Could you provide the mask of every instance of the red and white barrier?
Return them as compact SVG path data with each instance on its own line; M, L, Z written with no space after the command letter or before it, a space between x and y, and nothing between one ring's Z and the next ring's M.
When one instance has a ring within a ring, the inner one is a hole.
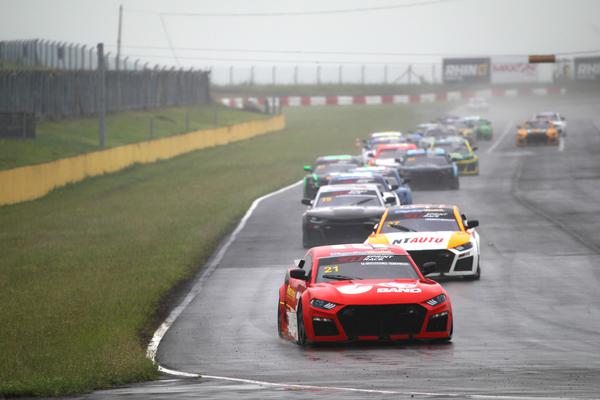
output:
M348 105L408 104L430 103L442 101L456 101L468 99L472 97L482 97L486 98L497 97L513 97L534 95L539 96L562 94L566 93L566 88L551 87L549 88L489 89L474 91L467 90L432 93L403 95L375 95L333 96L305 96L233 97L225 97L220 99L221 103L229 107L238 108L244 108L244 104L258 104L262 106L273 101L278 102L280 106L294 107L303 106Z

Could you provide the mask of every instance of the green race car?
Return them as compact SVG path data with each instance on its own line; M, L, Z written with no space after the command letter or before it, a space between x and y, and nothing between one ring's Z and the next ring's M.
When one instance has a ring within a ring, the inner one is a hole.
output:
M491 140L493 136L493 130L492 123L488 120L479 116L470 116L462 119L467 125L471 126L474 131L476 135L477 139L484 140Z

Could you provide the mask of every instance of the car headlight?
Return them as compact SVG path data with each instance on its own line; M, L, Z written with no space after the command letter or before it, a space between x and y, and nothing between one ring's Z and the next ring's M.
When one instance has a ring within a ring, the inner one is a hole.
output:
M431 306L435 306L444 303L446 300L446 296L445 294L441 294L437 296L430 299L426 301L427 304Z
M336 307L337 305L336 303L330 302L323 300L317 299L313 299L309 302L313 307L328 310L330 310Z
M321 218L315 217L313 217L312 216L308 218L308 220L310 223L317 224L323 223L325 221Z
M465 251L470 249L474 247L473 246L472 242L467 242L467 243L454 247L455 250L460 251Z

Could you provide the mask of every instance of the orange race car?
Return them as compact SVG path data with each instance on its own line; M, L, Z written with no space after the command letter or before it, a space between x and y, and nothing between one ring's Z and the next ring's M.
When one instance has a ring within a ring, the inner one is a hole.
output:
M523 146L531 144L539 144L558 145L560 136L559 132L556 128L553 123L547 120L538 119L536 120L531 120L527 121L522 125L518 126L516 137L516 146Z

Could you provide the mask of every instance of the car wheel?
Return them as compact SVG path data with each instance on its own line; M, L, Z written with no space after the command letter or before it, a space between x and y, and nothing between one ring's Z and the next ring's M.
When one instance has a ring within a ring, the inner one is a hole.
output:
M306 331L305 329L303 313L301 305L298 306L297 315L297 344L301 346L305 346L307 344ZM300 298L299 301L301 301Z
M466 281L467 280L479 280L481 276L481 270L479 264L475 273L476 274L465 276Z

